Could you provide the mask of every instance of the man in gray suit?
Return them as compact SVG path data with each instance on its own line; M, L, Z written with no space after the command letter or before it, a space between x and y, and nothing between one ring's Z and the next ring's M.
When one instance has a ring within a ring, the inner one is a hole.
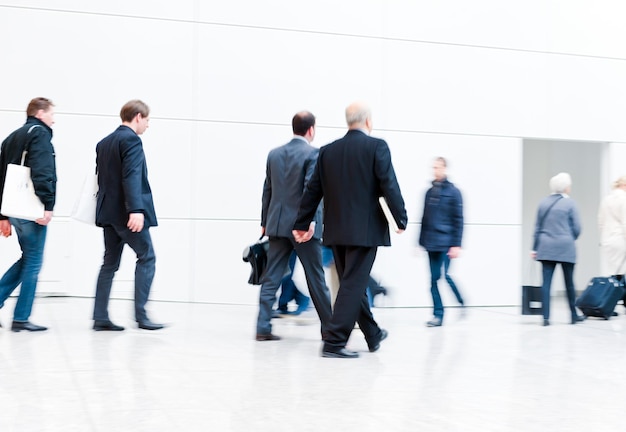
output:
M315 136L315 117L308 111L296 113L292 120L293 138L289 143L271 150L267 158L266 177L263 190L261 223L263 235L269 236L269 249L267 255L267 268L262 280L260 295L256 334L256 340L261 341L280 340L279 336L272 334L271 328L272 307L276 299L276 294L286 270L291 252L295 249L304 269L311 297L321 322L321 331L323 340L331 315L330 295L325 281L322 263L321 238L321 209L318 208L309 227L312 233L312 241L305 243L296 243L292 235L292 231L306 184L313 174L319 150L310 145Z

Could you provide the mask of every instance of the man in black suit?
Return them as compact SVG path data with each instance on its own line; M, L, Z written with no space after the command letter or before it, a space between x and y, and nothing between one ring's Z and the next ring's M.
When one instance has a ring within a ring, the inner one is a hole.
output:
M93 329L97 331L121 331L125 329L111 322L108 312L108 305L114 273L118 270L124 245L128 244L137 255L135 275L135 317L139 328L149 330L162 329L163 325L152 322L148 317L145 309L155 272L155 255L148 227L157 226L157 221L147 174L147 166L140 136L149 127L149 107L141 100L131 100L123 106L120 113L122 124L111 134L98 143L96 148L97 158L96 162L99 188L96 211L96 225L103 227L105 248L104 260L98 277L93 318L94 322Z
M370 109L363 103L354 103L346 108L346 118L349 130L344 137L320 149L316 169L304 193L293 233L297 242L307 242L312 236L312 231L308 227L323 196L324 202L324 225L323 242L332 248L340 283L339 289L322 351L323 357L350 358L359 357L358 353L346 349L347 342L356 321L364 334L371 352L378 350L381 342L387 336L387 332L379 327L371 313L366 292L370 272L375 259L378 246L390 246L388 223L379 204L379 197L385 197L400 234L406 228L407 218L404 202L394 171L388 146L384 140L370 137L372 123Z
M325 281L322 263L321 240L321 210L317 207L312 211L311 218L307 223L307 228L311 228L311 241L307 243L296 243L292 235L292 230L305 186L314 171L318 153L318 149L310 145L315 136L315 117L309 112L299 112L292 118L292 128L294 136L289 143L271 150L268 155L266 167L266 177L263 189L261 222L262 234L269 237L269 249L267 255L267 268L262 280L256 332L256 340L261 341L279 340L280 337L271 333L272 306L276 300L276 294L286 270L291 253L294 249L302 264L305 272L310 294L321 322L322 339L324 338L331 313L330 296Z

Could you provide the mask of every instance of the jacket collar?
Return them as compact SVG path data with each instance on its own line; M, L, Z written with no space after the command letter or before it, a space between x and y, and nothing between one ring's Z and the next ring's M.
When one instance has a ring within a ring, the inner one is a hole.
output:
M40 126L45 128L51 135L53 134L53 130L46 124L42 121L32 116L28 116L25 125L33 126L34 125Z

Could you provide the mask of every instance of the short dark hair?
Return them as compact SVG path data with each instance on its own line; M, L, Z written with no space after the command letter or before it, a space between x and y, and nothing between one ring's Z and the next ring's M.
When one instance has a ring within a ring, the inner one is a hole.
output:
M36 116L37 112L41 110L47 111L54 106L53 102L49 99L42 97L36 97L29 102L26 113L27 113L27 116Z
M141 114L143 118L144 117L148 117L150 112L149 106L140 100L131 100L125 104L122 108L120 112L120 116L123 122L130 122L134 119L137 114Z
M311 113L307 111L297 113L292 120L292 130L295 135L304 136L309 129L315 125L315 116Z
M445 158L440 156L435 158L435 161L440 162L441 162L444 167L447 167L447 162Z

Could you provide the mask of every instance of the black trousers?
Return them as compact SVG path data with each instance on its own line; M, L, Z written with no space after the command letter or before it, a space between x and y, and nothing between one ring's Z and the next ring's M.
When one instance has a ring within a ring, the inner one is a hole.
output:
M371 312L366 292L370 274L377 252L377 247L366 247L331 245L340 284L332 315L325 340L325 348L332 349L345 347L356 322L357 322L367 341L375 342L380 336L381 331Z

